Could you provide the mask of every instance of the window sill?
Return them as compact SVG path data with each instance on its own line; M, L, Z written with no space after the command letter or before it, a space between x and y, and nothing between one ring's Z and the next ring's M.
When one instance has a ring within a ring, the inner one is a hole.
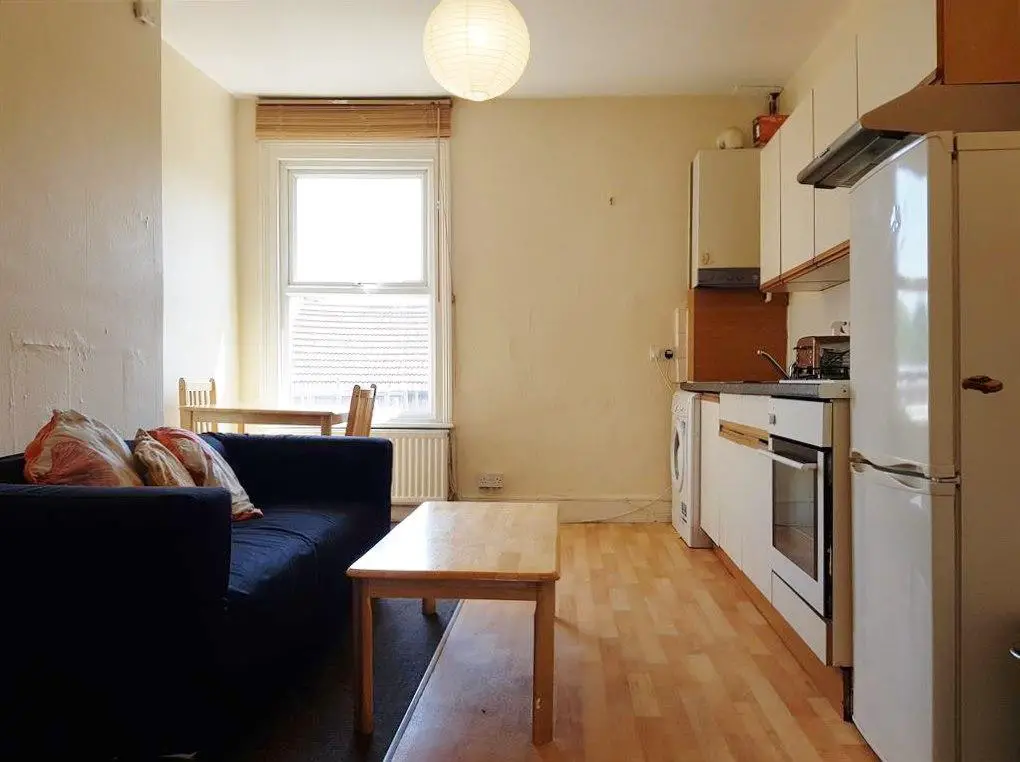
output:
M372 426L372 431L390 431L413 430L451 430L455 427L453 423L431 422L407 422L393 421Z

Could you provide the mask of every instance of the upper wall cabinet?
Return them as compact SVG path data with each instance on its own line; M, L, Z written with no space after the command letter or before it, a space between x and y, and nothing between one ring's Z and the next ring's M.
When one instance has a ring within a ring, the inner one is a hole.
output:
M872 0L870 13L858 36L858 84L860 113L865 113L904 93L930 77L938 69L938 25L937 0ZM969 14L973 12L974 0L956 0L967 5ZM989 0L975 0L983 4Z
M816 155L820 153L855 122L858 116L857 59L856 40L836 51L832 63L814 87L814 147ZM823 254L844 243L850 236L850 209L848 189L825 190L819 188L815 193L815 234L814 254Z
M944 62L943 72L945 84L963 84L1020 82L1020 4L1015 0L942 0L943 13L942 26Z
M812 260L815 252L814 231L814 188L797 183L797 175L814 157L813 95L809 95L799 103L777 134L781 142L780 159L781 172L780 185L781 209L781 268L784 273Z
M755 268L759 266L759 149L730 149L726 150L703 150L697 154L692 166L691 211L691 285L698 287L698 270L704 268Z
M760 229L761 243L760 280L763 285L779 277L782 271L781 254L781 137L777 135L761 150L760 159L761 163L760 180L761 195L760 212Z

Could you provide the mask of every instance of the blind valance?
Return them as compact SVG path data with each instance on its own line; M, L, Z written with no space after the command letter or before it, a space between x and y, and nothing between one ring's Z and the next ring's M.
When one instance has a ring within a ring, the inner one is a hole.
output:
M359 139L398 140L424 138L449 138L452 131L452 99L259 99L256 105L256 138L267 140L338 140Z

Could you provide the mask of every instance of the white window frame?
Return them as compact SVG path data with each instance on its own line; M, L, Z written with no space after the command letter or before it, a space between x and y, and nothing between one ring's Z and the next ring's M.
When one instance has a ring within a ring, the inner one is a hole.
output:
M435 301L431 324L433 417L401 416L387 424L394 428L449 426L452 421L452 296L450 262L449 141L445 139L398 142L350 142L264 141L260 145L263 253L258 274L258 289L262 298L261 345L261 371L259 381L259 398L274 406L287 404L286 394L288 370L285 350L288 324L286 304L290 295L302 293L431 293ZM354 172L417 174L425 179L425 283L365 288L331 284L290 284L293 231L289 221L293 213L294 185L299 174Z

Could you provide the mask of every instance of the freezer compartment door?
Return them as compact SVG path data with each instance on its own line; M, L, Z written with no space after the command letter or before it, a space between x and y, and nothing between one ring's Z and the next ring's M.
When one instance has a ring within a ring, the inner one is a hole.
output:
M936 476L955 476L954 414L955 374L953 263L953 161L941 137L931 137L919 142L860 183L851 192L851 281L851 339L853 387L851 432L853 448L881 463L897 461L922 464L926 472Z
M953 534L956 501L955 488L906 477L889 475L865 467L853 474L854 686L853 716L859 730L884 762L917 762L921 760L950 761L952 754L945 756L945 743L955 744L952 729L955 725L951 704L944 703L952 693L955 677L955 659L951 645L940 640L954 635L955 590L952 581L955 565ZM949 728L949 736L937 738Z

